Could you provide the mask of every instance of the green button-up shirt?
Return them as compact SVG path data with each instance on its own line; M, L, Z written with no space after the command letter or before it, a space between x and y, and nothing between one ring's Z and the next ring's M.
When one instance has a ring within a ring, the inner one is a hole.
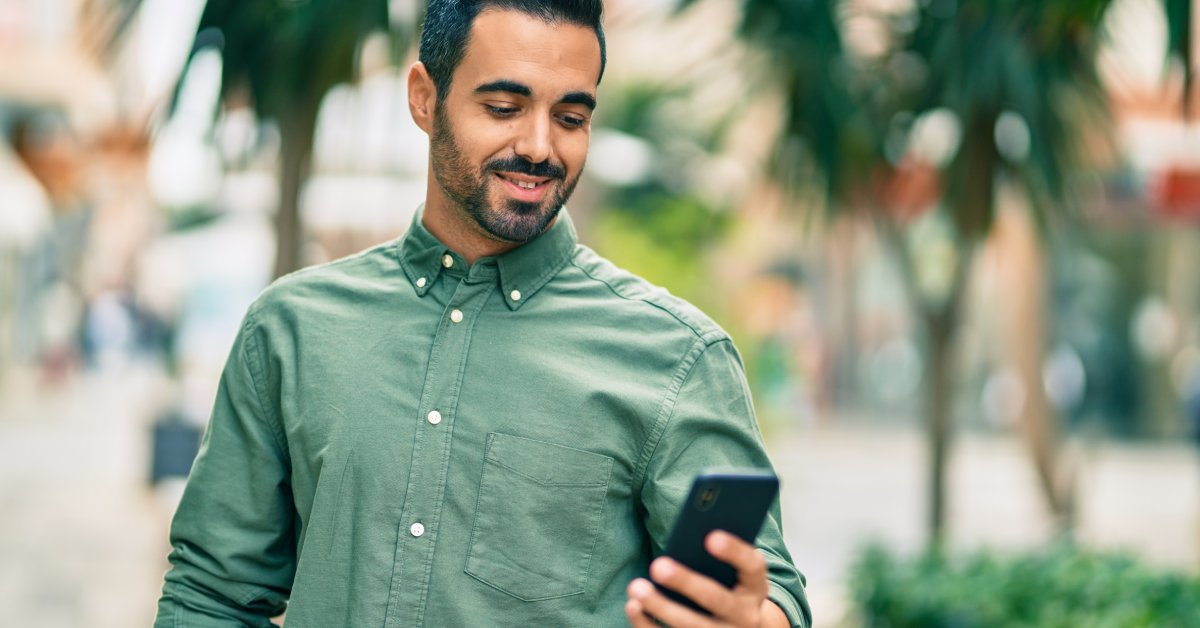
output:
M419 211L405 237L343 260L295 273L274 283L252 304L227 362L208 429L172 526L170 563L155 625L160 627L262 625L285 610L288 627L624 626L625 587L660 552L694 475L708 465L769 466L738 355L725 332L691 306L613 265L579 243L566 213L539 239L501 256L468 263L424 229ZM784 545L776 506L757 541L769 564L770 596L798 627L810 623L802 580Z

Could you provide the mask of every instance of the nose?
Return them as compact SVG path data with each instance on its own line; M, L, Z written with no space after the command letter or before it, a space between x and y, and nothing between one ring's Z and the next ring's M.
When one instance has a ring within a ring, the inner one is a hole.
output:
M552 151L551 146L551 128L548 116L530 116L526 118L527 122L520 131L515 143L514 149L517 154L532 163L543 163L549 159Z

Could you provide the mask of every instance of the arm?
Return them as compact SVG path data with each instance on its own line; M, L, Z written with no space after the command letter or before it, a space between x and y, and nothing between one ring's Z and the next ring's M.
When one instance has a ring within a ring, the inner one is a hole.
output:
M155 626L163 627L185 625L195 627L270 626L270 618L284 611L294 572L293 506L289 484L288 457L275 406L264 393L265 361L249 315L225 366L210 422L172 525L170 537L172 549Z
M645 510L645 523L655 549L660 552L695 474L707 466L771 467L756 422L740 358L728 338L697 347L681 366L677 379L678 385L657 439L653 439L641 485L641 500ZM785 615L789 626L811 626L811 615L805 595L803 576L795 569L783 541L778 502L770 511L753 549L733 538L726 555L717 554L710 542L710 551L738 568L740 581L734 592L749 597L740 604L751 607L752 621ZM701 577L673 563L674 574ZM658 559L651 568L651 577L658 580L656 572L665 559ZM630 587L632 596L638 587L636 580ZM701 602L708 596L688 596ZM652 599L658 594L651 590L647 598Z

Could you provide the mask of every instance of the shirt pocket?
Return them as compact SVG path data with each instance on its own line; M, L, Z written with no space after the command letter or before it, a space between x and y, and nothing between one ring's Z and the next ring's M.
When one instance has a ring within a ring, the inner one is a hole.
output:
M520 600L535 601L580 594L585 591L592 557L600 531L613 459L603 455L545 442L492 432L488 437L472 533L467 552L465 573Z

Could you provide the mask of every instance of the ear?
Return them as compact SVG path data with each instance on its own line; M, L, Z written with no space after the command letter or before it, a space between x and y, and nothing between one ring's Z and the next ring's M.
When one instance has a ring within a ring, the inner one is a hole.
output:
M436 100L436 86L422 62L416 62L411 66L408 78L408 101L410 112L416 125L428 134L432 134L434 113L434 109L437 105Z

